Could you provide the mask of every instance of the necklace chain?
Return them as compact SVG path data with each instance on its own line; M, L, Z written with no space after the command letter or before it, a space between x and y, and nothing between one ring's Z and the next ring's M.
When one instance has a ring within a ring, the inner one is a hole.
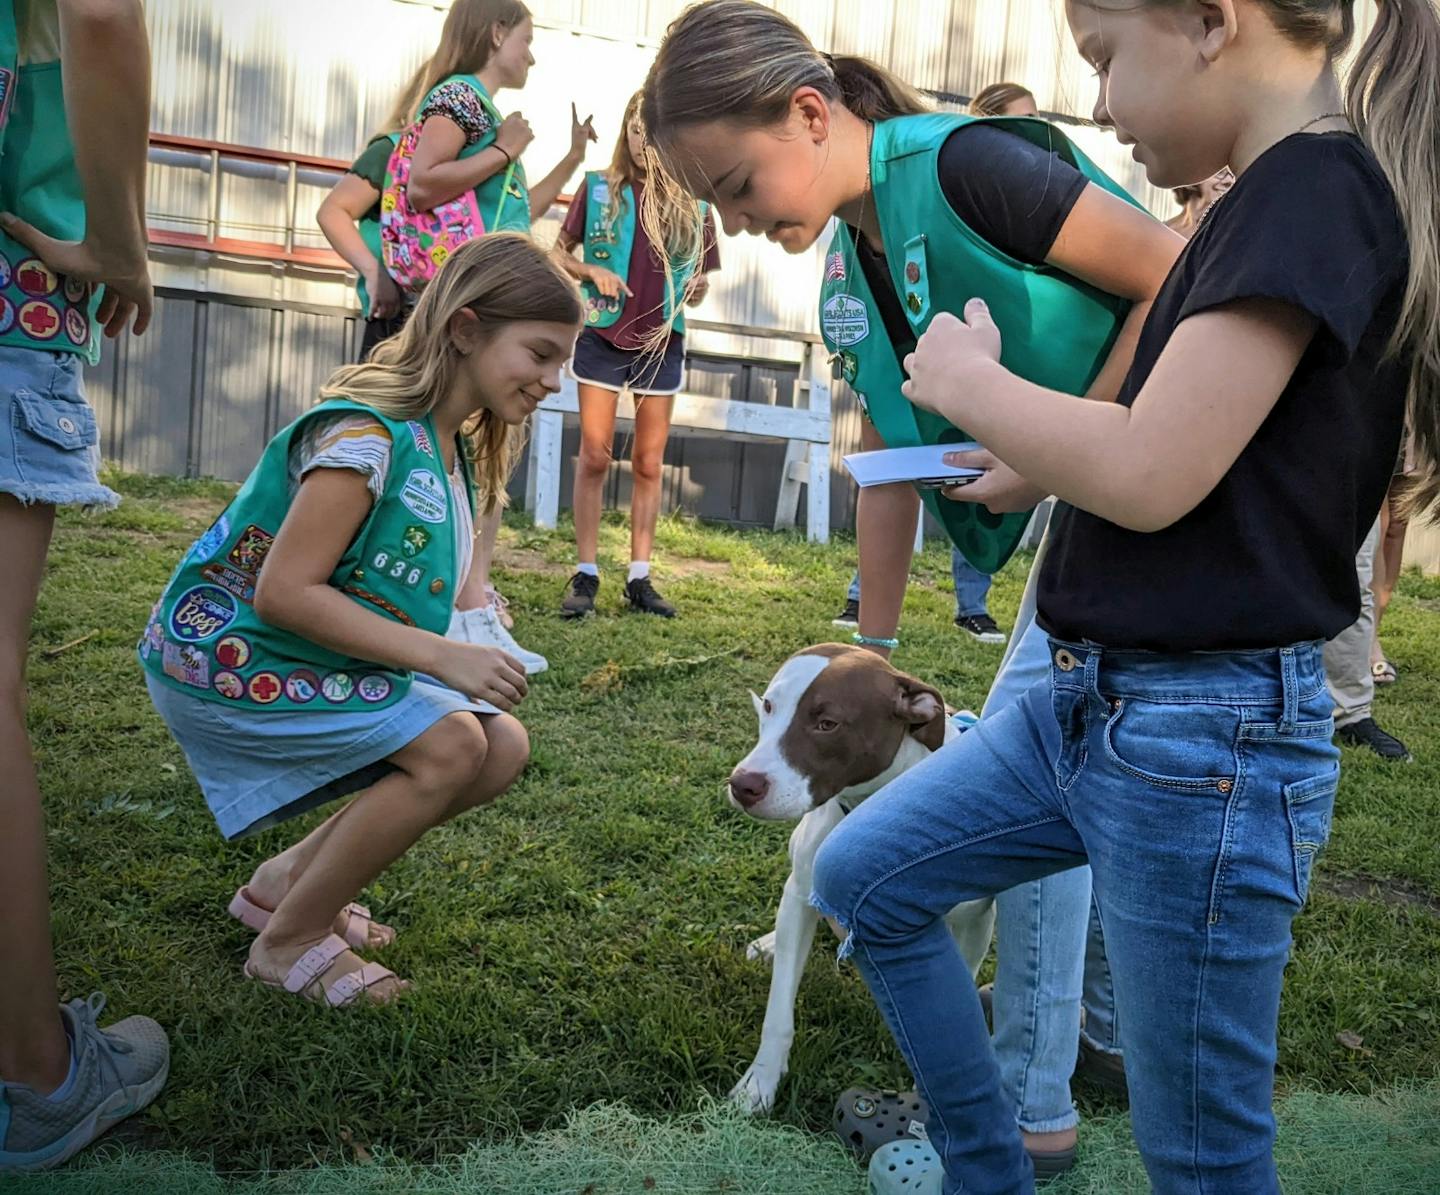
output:
M849 238L850 242L849 260L845 267L844 286L843 295L847 300L852 298L852 284L853 272L859 267L859 242L863 232L863 224L867 203L872 189L871 158L873 147L874 122L867 122L866 158L866 168L865 183L862 193L855 231ZM841 353L837 351L828 357L828 362L833 365L841 360Z

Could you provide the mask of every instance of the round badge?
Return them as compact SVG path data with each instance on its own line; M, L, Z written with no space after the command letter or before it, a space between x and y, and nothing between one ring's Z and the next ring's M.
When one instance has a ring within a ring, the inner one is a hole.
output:
M221 670L214 675L212 683L214 689L224 697L230 700L238 700L244 695L245 689L244 681L234 672L226 670Z
M340 704L346 701L353 695L355 688L355 681L345 672L335 672L327 675L321 685L321 691L326 701L335 704Z
M40 299L34 299L24 304L20 309L18 318L21 329L26 335L38 341L49 341L57 336L62 326L62 318L54 306Z
M265 671L257 674L250 679L248 689L250 699L258 704L267 705L277 701L284 690L279 676L275 672Z
M17 310L13 304L3 296L0 296L0 334L8 333L15 325L17 316Z
M214 650L217 662L226 668L234 669L243 668L251 660L252 650L247 640L241 636L231 635L221 639Z
M176 600L168 621L168 629L174 638L183 642L197 642L211 638L225 629L236 618L237 610L234 598L226 591L215 586L201 585L187 590Z
M81 280L68 276L64 280L63 288L66 300L73 304L83 304L89 297L88 285Z
M3 254L0 254L0 288L9 287L13 278L13 273L10 262Z
M436 578L431 583L429 587L430 593L438 595L445 589L445 582L441 578Z
M291 673L287 678L285 684L285 693L292 702L302 705L311 701L320 693L320 679L316 673L307 669L300 669Z
M65 310L64 321L64 326L67 338L77 346L83 346L89 341L90 327L88 319L84 311L78 307L70 307Z
M919 282L920 278L920 269L918 263L911 261L906 264L905 271L905 275L908 282L915 284Z
M52 294L59 288L59 277L47 266L37 258L30 258L21 262L15 272L15 282L19 289L32 296L44 297Z
M362 700L371 703L381 702L388 698L392 690L392 685L389 679L381 675L370 674L361 678L357 686L358 693Z

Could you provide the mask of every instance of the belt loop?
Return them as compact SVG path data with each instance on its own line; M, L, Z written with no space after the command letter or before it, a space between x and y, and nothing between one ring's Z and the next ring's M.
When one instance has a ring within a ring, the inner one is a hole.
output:
M1097 645L1087 641L1085 645L1086 649L1085 670L1084 678L1086 692L1099 700L1100 696L1098 685L1098 676L1103 652L1102 648Z
M1299 690L1296 655L1293 647L1286 647L1279 650L1282 677L1283 699L1283 708L1280 726L1282 733L1293 733L1298 719L1299 702L1298 698Z

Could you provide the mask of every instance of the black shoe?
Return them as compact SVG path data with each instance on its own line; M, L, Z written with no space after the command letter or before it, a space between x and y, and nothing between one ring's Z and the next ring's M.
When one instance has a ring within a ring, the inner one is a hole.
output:
M832 620L832 625L839 627L858 628L859 622L859 599L847 598L846 604L843 611Z
M1076 1065L1072 1076L1073 1080L1083 1080L1128 1103L1128 1086L1121 1054L1104 1051L1093 1046L1082 1035L1080 1042Z
M656 591L649 577L645 576L626 582L625 595L632 611L657 615L666 618L673 618L676 614L675 607L660 596Z
M986 643L1002 644L1006 642L1006 635L987 612L976 615L957 615L954 621L956 626L965 631L978 641Z
M1367 717L1358 722L1338 728L1334 736L1342 742L1350 745L1367 747L1383 759L1395 761L1412 762L1413 756L1402 741L1381 729L1373 718Z
M599 577L590 573L577 571L569 581L566 593L562 601L562 618L569 620L581 618L594 613L595 601L599 586Z

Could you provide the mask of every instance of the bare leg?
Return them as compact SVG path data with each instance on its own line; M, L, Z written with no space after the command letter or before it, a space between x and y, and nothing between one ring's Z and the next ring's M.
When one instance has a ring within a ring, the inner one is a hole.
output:
M669 433L674 399L669 395L642 395L637 397L634 443L631 454L633 486L631 502L631 560L648 561L652 552L661 501L661 483L664 452Z
M582 384L578 387L581 435L573 497L573 508L578 557L581 562L597 563L599 529L604 482L613 458L612 451L618 394L600 387Z
M69 1068L69 1049L58 1011L57 983L50 932L50 913L45 864L46 845L41 800L26 728L24 674L30 623L38 595L54 519L53 506L24 505L10 495L0 494L0 542L5 543L5 568L0 571L0 776L0 902L0 970L6 978L0 985L0 1077L47 1093L63 1083Z
M492 715L482 720L465 712L446 717L389 759L398 769L365 790L327 823L310 860L277 907L267 928L257 937L249 955L252 969L277 983L306 951L330 934L338 912L428 830L477 805L492 801L515 781L528 758L528 737L520 723L507 715ZM391 979L369 990L371 998L382 1000L394 995L398 984ZM360 967L358 956L351 955L336 966L335 975Z
M1405 541L1408 530L1408 520L1397 517L1394 501L1394 486L1381 511L1381 540L1376 559L1372 587L1375 604L1375 618L1376 632L1372 641L1371 664L1383 663L1386 659L1380 640L1380 628L1402 568Z

